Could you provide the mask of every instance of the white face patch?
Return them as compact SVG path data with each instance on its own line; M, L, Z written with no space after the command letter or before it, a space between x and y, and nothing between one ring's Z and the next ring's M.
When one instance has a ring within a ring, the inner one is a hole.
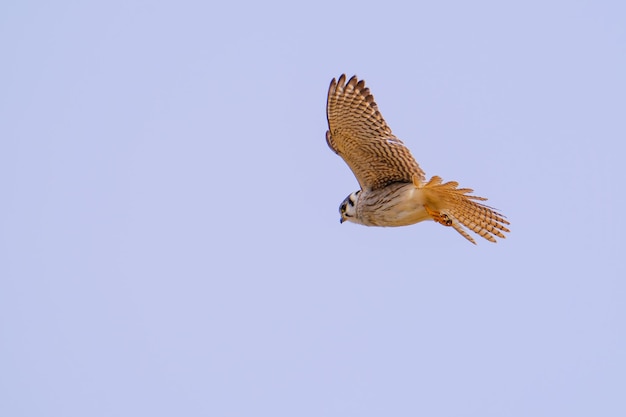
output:
M341 214L343 220L348 220L353 219L356 215L356 204L360 191L358 191L353 193L346 197L340 206L339 210Z

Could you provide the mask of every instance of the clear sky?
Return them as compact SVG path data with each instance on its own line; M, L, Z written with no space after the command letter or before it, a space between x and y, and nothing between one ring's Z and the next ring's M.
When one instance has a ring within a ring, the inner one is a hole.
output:
M624 1L424 2L128 1L4 1L0 6L0 416L190 416L468 416L485 417L626 416L626 269L624 265L624 144L626 128L626 6ZM339 223L338 204L359 185L343 161L326 147L325 99L329 81L343 72L365 78L393 132L406 143L425 172L473 189L509 217L512 232L505 241L472 245L454 231L431 222L392 230Z

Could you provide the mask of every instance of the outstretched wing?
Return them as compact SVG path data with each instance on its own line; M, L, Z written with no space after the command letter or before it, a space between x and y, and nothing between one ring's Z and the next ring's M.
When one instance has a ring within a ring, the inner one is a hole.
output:
M393 182L411 182L416 179L423 182L425 175L403 142L393 135L379 111L372 95L363 80L359 81L355 75L347 81L344 73L337 81L333 79L329 87L327 103L327 116L329 127L325 137L330 148L343 158L355 175L362 189L380 189Z

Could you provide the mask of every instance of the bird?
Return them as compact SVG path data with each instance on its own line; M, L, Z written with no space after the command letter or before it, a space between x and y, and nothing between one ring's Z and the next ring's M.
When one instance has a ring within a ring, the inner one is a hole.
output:
M472 195L473 189L460 188L457 181L444 182L440 176L432 176L427 182L425 174L403 142L394 135L382 116L374 99L364 80L359 80L356 75L348 79L344 73L337 79L333 78L329 86L326 107L328 126L326 137L327 145L346 162L358 181L360 189L348 195L339 206L340 223L347 221L367 226L393 227L410 225L424 221L432 220L446 227L451 227L472 243L477 244L468 230L491 242L496 242L496 238L505 238L510 231L507 227L510 223L505 216L483 203L487 198Z

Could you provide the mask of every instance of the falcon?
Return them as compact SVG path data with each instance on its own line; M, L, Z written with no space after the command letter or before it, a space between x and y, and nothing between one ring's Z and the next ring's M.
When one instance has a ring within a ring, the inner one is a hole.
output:
M482 203L487 198L471 195L473 189L459 187L456 181L445 182L437 175L428 180L409 150L392 132L380 113L372 95L363 81L354 76L347 81L345 74L330 82L327 100L327 118L329 127L326 136L327 145L345 161L354 174L361 189L350 194L339 206L340 222L348 221L367 226L380 226L384 227L405 226L428 220L432 220L446 227L451 227L471 242L476 243L468 230L492 242L496 242L496 237L504 238L510 224L502 214Z

